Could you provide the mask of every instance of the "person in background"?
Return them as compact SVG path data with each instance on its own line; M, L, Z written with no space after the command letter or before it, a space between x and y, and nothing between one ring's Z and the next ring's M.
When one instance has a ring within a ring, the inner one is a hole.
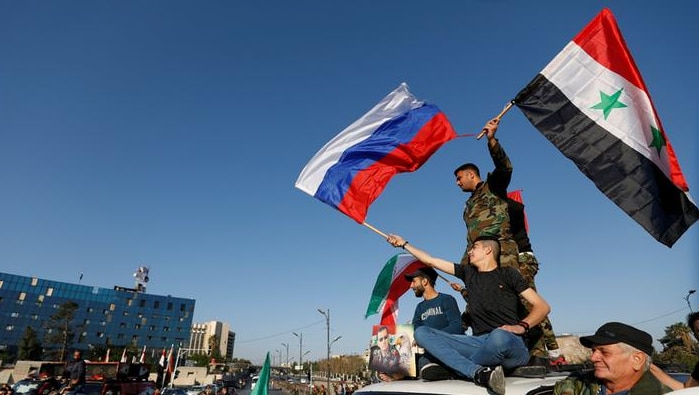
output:
M664 384L670 387L674 390L678 390L684 388L695 387L699 386L699 361L695 366L690 376L685 383L676 380L667 374L654 364L651 365L650 372ZM697 341L699 341L699 312L693 312L688 315L687 320L687 324Z
M554 384L554 395L591 395L598 394L611 395L616 394L655 395L670 392L671 388L660 381L649 371L653 351L652 338L648 333L623 323L615 322L609 322L601 326L594 335L579 338L583 346L593 349L590 358L594 366L594 372L580 375L572 375Z

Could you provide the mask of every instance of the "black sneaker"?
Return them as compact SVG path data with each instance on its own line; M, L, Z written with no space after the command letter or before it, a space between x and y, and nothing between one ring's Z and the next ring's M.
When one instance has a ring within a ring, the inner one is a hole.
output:
M445 368L435 363L427 363L420 371L420 377L424 380L430 381L434 381L447 380L452 378L451 373Z
M493 368L489 367L484 367L475 372L474 378L474 382L478 385L489 389L498 395L505 395L505 379L503 370L501 366L498 366Z

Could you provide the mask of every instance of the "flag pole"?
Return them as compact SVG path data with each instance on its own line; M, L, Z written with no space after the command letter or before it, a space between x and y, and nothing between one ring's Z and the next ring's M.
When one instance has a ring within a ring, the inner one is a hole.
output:
M361 223L371 230L385 238L388 238L388 235L371 225L365 222ZM448 279L438 272L437 274L439 278L441 278L448 283L449 281ZM501 113L501 116L505 112L507 111L503 109L503 113Z
M381 236L386 239L388 238L388 235L379 230L373 226L365 222L361 223L368 228Z
M507 103L503 109L503 110L494 118L499 120L511 109L514 104L514 100L511 100L511 101ZM483 129L478 135L476 138L479 140L485 135L487 129Z

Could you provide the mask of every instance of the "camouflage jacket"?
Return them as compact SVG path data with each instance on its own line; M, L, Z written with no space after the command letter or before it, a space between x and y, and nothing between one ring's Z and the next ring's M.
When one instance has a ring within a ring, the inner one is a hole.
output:
M571 376L556 383L554 387L553 395L598 395L602 389L603 384L596 380L592 373L581 376ZM672 391L672 389L664 385L659 381L647 370L641 377L639 381L625 394L628 395L654 395L663 394Z
M518 267L517 258L518 249L511 232L507 201L505 200L513 169L512 164L498 140L492 148L489 144L490 154L495 166L494 170L488 174L486 180L479 184L466 202L463 216L467 229L467 246L461 261L462 265L468 263L468 257L467 253L474 241L481 236L496 236L500 239L501 247L501 266L507 266Z

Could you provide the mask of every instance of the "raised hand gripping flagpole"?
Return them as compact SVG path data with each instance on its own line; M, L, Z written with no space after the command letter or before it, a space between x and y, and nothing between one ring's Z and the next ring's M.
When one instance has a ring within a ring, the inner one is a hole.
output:
M514 104L514 100L512 100L506 104L503 109L495 118L495 119L499 120L512 108ZM479 140L480 139L486 134L487 130L484 128L478 135L476 138Z

